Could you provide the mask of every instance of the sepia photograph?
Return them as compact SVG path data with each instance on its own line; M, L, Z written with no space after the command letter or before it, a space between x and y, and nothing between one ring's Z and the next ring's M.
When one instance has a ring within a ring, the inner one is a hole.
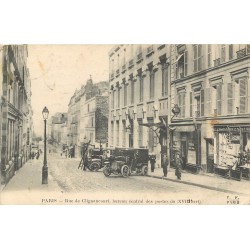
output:
M0 140L1 186L0 201L1 205L144 205L249 205L250 199L250 44L97 44L46 45L24 44L5 44L0 46Z

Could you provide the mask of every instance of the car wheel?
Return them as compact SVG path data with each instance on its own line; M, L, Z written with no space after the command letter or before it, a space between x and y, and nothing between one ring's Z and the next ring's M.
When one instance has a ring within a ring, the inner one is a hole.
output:
M130 173L129 168L127 165L123 165L121 169L121 173L123 177L128 177L129 173Z
M105 166L103 170L103 172L106 177L110 176L111 172L110 167L109 166Z
M90 171L97 171L100 167L99 168L99 163L95 162L94 162L92 163L91 163L89 167Z

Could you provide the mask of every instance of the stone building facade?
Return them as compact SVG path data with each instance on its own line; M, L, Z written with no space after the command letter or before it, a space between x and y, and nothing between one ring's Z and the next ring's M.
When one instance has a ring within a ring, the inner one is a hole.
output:
M171 109L176 103L180 109L180 114L172 119L171 127L173 132L171 132L173 155L175 150L179 150L187 168L196 172L202 171L211 173L215 172L217 168L228 166L233 157L237 156L241 152L250 150L250 127L249 123L250 91L249 71L250 67L250 45L242 45L228 44L213 45L197 44L193 45L189 44L171 45Z
M169 152L168 147L169 142L168 133L169 89L170 91L170 45L161 44L157 45L132 45L117 45L113 47L109 54L110 82L110 95L109 130L109 145L112 147L148 148L150 153L156 154L158 167L161 164L162 154Z
M160 45L115 45L109 53L110 101L109 124L109 146L114 147L144 147L157 156L157 164L161 164L162 153L167 153L170 161L174 159L176 151L180 151L186 170L194 172L204 172L213 173L218 168L227 166L234 156L240 153L250 151L250 136L249 121L250 93L249 80L250 46L243 44L239 45L231 44L210 45L202 44L182 44Z
M91 77L84 86L83 84L80 89L75 91L74 95L71 98L68 107L68 135L67 133L68 140L67 144L74 147L74 157L81 157L81 151L83 143L85 143L90 140L92 144L97 146L97 139L99 144L101 140L104 144L107 140L108 133L107 132L103 134L102 132L107 130L108 124L108 82L104 81L96 83L93 83ZM102 123L100 127L100 122Z
M31 101L31 83L27 64L28 50L27 45L7 45L2 47L1 68L2 66L2 80L0 84L2 85L1 112L2 112L1 119L2 132L1 139L1 166L2 182L6 184L14 174L30 157L31 146L32 142L33 128Z

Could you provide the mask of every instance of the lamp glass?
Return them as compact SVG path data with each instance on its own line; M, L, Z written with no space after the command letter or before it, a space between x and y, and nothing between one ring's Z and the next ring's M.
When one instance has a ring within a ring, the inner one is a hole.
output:
M42 113L44 120L47 120L48 119L49 111L46 106L45 108L44 106L44 108L42 112Z

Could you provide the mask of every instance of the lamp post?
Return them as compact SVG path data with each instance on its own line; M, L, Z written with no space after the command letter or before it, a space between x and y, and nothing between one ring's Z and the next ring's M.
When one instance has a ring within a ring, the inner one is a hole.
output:
M174 134L174 129L170 129L170 153L169 151L170 155L170 161L172 160L173 156L173 148L174 144L173 146ZM171 118L170 122L171 120L171 124L172 122L174 117L176 117L180 114L180 110L181 111L179 106L177 105L179 104L175 104L171 111L172 111L173 115Z
M43 110L42 113L44 121L44 159L42 171L42 184L48 184L48 174L47 159L46 142L47 138L46 140L46 122L48 118L49 112L49 111L46 106Z

